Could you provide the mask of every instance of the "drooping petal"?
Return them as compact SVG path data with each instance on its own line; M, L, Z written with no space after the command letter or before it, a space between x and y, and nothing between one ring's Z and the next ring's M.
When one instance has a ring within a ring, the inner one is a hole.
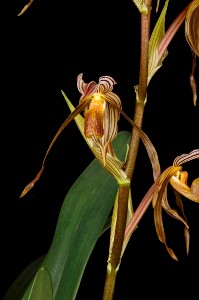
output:
M152 185L143 198L139 205L136 209L132 217L128 223L126 228L125 230L124 242L123 244L125 248L130 238L137 226L142 217L147 209L151 203L152 198L154 191L158 184L158 180L160 179L157 179L155 183Z
M176 199L177 206L178 206L183 216L186 223L187 225L187 220L186 216L184 212L184 209L180 193L174 189L173 189ZM189 227L185 226L184 229L184 235L185 239L186 251L187 255L189 254L189 250L190 238Z
M163 208L170 216L183 223L184 225L184 233L186 248L187 256L189 252L189 242L190 238L189 231L189 227L187 223L187 219L185 215L184 210L183 204L179 193L174 189L173 189L176 199L176 203L182 215L182 218L177 211L177 210L171 208L168 201L167 196L167 187L165 190L165 193L162 204Z
M194 72L195 72L196 62L196 55L192 50L192 65L190 77L190 83L192 91L193 99L193 103L195 107L197 103L197 88Z
M178 260L175 254L171 248L167 246L165 233L163 224L162 215L162 203L164 199L165 195L165 191L169 182L171 177L177 173L181 169L180 165L175 167L170 167L168 168L161 174L159 183L153 195L154 211L154 221L157 234L159 239L165 246L167 250L170 255L174 260Z
M89 102L91 100L87 99L76 107L74 110L63 123L58 130L50 144L48 148L44 157L40 171L38 172L36 176L31 182L26 185L19 197L20 198L24 197L34 186L35 184L40 178L44 170L44 167L46 159L49 153L55 142L59 136L65 128L85 107Z
M134 126L140 136L148 154L151 164L152 164L153 174L154 179L156 180L160 174L160 166L158 157L157 152L154 146L149 138L140 127L137 126L134 121L133 121L125 114L123 110L113 103L111 103L125 118L132 126ZM107 100L108 101L109 101L108 97Z
M181 221L187 228L188 226L186 220L180 216L176 210L171 208L168 201L167 194L167 187L165 190L165 194L163 198L162 205L162 206L167 213L172 217L178 220L179 221ZM182 205L182 203L180 204ZM180 207L182 208L182 206Z

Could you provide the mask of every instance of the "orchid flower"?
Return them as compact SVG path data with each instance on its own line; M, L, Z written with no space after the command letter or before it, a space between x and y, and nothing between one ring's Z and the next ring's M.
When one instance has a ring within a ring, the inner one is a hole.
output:
M85 131L85 118L78 114L74 119L83 137L91 150L102 166L112 175L113 175L117 182L121 185L128 185L130 184L130 180L128 178L126 174L123 170L124 164L124 162L120 161L113 151L112 149L111 152L107 151L106 158L106 164L104 165L101 149L101 147L98 142L94 141L96 140L92 138L86 138ZM62 92L62 93L71 112L75 111L75 108L69 100L63 91Z
M187 154L183 154L179 156L174 160L173 165L169 167L160 174L157 178L140 203L131 219L127 225L125 232L124 247L125 248L131 236L145 212L151 202L154 208L154 218L155 226L158 237L161 242L165 244L167 251L174 260L178 260L172 249L167 246L163 223L162 218L162 208L171 216L176 219L182 222L185 226L185 234L186 250L188 255L189 249L189 229L183 208L183 204L181 199L181 195L192 201L199 203L199 178L195 179L189 187L188 182L188 174L186 171L182 171L182 164L195 159L199 159L199 149L196 149ZM171 208L168 201L167 192L169 186L173 188L176 199L176 202L181 211L182 216L179 215L177 211Z
M117 123L121 114L127 119L130 124L136 128L144 144L152 164L153 172L155 174L159 174L160 167L157 154L155 148L146 134L123 112L120 99L116 94L112 92L113 87L116 82L111 76L103 76L99 78L99 83L92 81L89 83L85 83L82 78L83 74L82 73L77 76L77 85L78 89L82 95L81 95L78 106L74 108L64 93L62 92L71 110L71 113L58 130L48 148L42 163L42 167L36 176L23 190L20 196L20 198L26 195L33 187L43 173L45 161L49 153L57 138L68 124L75 118L79 120L81 129L83 126L83 135L96 157L100 162L116 179L119 185L130 185L130 181L125 172L123 171L124 163L119 160L115 155L111 144L113 139L117 136L118 128ZM80 114L83 110L84 112L85 120Z
M176 211L170 208L167 197L167 192L168 184L170 183L174 190L176 198L176 202L181 209L182 214L184 215L182 201L181 200L181 194L188 199L199 203L199 178L195 179L192 183L190 188L187 182L188 177L188 173L182 170L181 165L185 163L194 159L199 159L199 148L189 153L178 156L173 162L173 166L168 168L162 173L160 178L159 183L154 192L152 201L154 209L154 218L156 230L159 240L164 243L169 253L173 259L178 260L172 249L167 246L166 241L162 219L162 206L165 210L165 211L173 217L181 221L185 224L185 235L186 249L188 254L189 248L189 238L188 227L185 216L184 219L179 216Z
M99 78L99 83L92 81L89 83L85 83L82 78L84 74L80 73L77 78L77 87L81 94L82 94L79 101L79 105L73 111L60 127L49 146L46 153L42 163L42 167L34 179L25 187L20 196L20 198L22 197L33 188L34 184L38 181L44 169L44 165L46 158L55 142L58 137L67 125L79 114L84 110L85 120L84 130L85 138L91 140L93 144L97 145L100 151L104 165L106 164L106 160L107 152L114 156L113 150L111 146L111 142L117 134L118 130L117 123L119 119L119 115L121 110L121 103L120 99L116 94L112 92L113 87L116 82L112 77L108 76L103 76Z
M120 98L116 94L112 92L113 87L116 82L112 77L108 76L103 76L99 78L99 83L92 81L89 83L85 83L82 78L84 74L80 74L77 78L77 86L79 91L82 95L80 99L80 103L83 103L86 99L90 98L91 100L86 106L84 110L85 121L84 128L84 133L86 138L91 138L93 142L97 144L100 148L103 159L104 166L106 162L106 155L107 151L113 155L113 150L110 142L114 139L117 134L118 130L118 126L117 125L120 115L119 111L112 105L116 105L120 110L122 107Z

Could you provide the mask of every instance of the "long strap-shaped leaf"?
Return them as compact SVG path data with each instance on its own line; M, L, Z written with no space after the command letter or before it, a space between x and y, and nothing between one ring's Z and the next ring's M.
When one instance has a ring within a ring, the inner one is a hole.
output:
M95 159L80 176L71 188L65 198L60 214L54 238L48 253L42 265L48 269L51 275L53 286L53 300L74 300L76 296L84 270L90 255L103 229L105 223L110 213L114 203L118 187L114 178L107 172L103 169L96 159ZM123 146L129 142L130 136L130 132L120 132L114 142L114 149L117 155L120 159L124 160L126 149L127 148ZM26 297L31 288L29 287L24 297ZM23 300L28 299L23 297Z
M35 277L31 286L30 291L25 297L22 298L25 300L53 300L53 290L51 276L49 272L46 267L41 267L37 273Z

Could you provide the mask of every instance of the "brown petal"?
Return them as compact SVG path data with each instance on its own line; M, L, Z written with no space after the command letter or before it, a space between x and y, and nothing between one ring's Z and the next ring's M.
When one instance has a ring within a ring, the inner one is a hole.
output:
M35 184L40 178L43 172L46 159L49 153L55 142L59 136L68 124L82 111L89 102L91 100L87 99L89 100L86 100L77 106L75 109L68 117L63 123L58 130L51 142L47 150L43 160L42 165L40 170L36 176L31 182L26 185L19 197L20 198L24 197L34 186Z
M176 202L181 211L181 212L184 217L185 222L186 220L186 225L187 223L187 219L185 214L184 211L183 203L182 202L180 193L178 192L174 189L173 190L176 197ZM184 228L184 235L185 239L186 251L187 255L189 254L189 250L190 238L189 228L187 224Z
M199 0L196 0L192 1L189 7L186 15L185 24L185 35L188 43L191 48L195 53L198 57L199 55Z
M155 202L154 211L154 221L157 234L159 239L165 246L167 250L171 257L175 260L177 260L177 258L172 249L167 246L165 233L163 224L162 215L162 204L164 200L165 196L165 192L170 179L177 171L181 169L181 167L169 167L161 174L162 180L160 178L159 184L156 189L156 193L155 191L154 195L156 198Z
M82 78L83 77L83 73L82 73L78 75L77 80L77 87L79 91L82 95L80 99L80 103L85 99L87 98L94 93L95 93L98 85L96 82L92 81L89 83L85 83Z

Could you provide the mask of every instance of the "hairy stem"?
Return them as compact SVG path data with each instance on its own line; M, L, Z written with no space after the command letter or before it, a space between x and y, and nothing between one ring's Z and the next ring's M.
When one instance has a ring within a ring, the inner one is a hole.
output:
M113 242L111 255L109 259L109 265L108 263L107 273L104 291L104 300L109 300L113 299L113 295L114 291L116 277L118 269L120 264L122 248L123 244L124 235L126 224L126 219L127 215L128 205L129 186L119 186L118 197L117 222L116 220L116 223L114 240Z
M103 300L112 300L114 295L116 277L117 273L120 263L125 230L127 217L128 203L128 198L130 186L124 187L119 187L118 199L118 203L117 218L115 230L115 235L112 248L111 256L109 262L109 267L107 273L104 290ZM134 122L140 127L142 126L144 110L144 107L147 95L147 88L148 66L148 50L150 34L150 28L151 4L152 0L146 0L145 3L148 9L149 14L141 14L141 37L140 58L140 62L139 83L137 93L137 100L135 106L134 118ZM140 138L136 130L132 129L131 141L130 144L125 171L130 180L132 178L136 160L139 146Z
M141 15L141 36L140 59L140 65L139 82L137 94L137 100L135 104L134 121L139 127L142 127L145 103L147 95L147 88L148 66L148 52L150 33L150 22L151 0L146 0L145 3L149 11L148 15L144 14ZM137 156L140 137L136 129L133 128L132 131L131 139L128 156L126 165L125 170L129 178L132 178L136 160Z

